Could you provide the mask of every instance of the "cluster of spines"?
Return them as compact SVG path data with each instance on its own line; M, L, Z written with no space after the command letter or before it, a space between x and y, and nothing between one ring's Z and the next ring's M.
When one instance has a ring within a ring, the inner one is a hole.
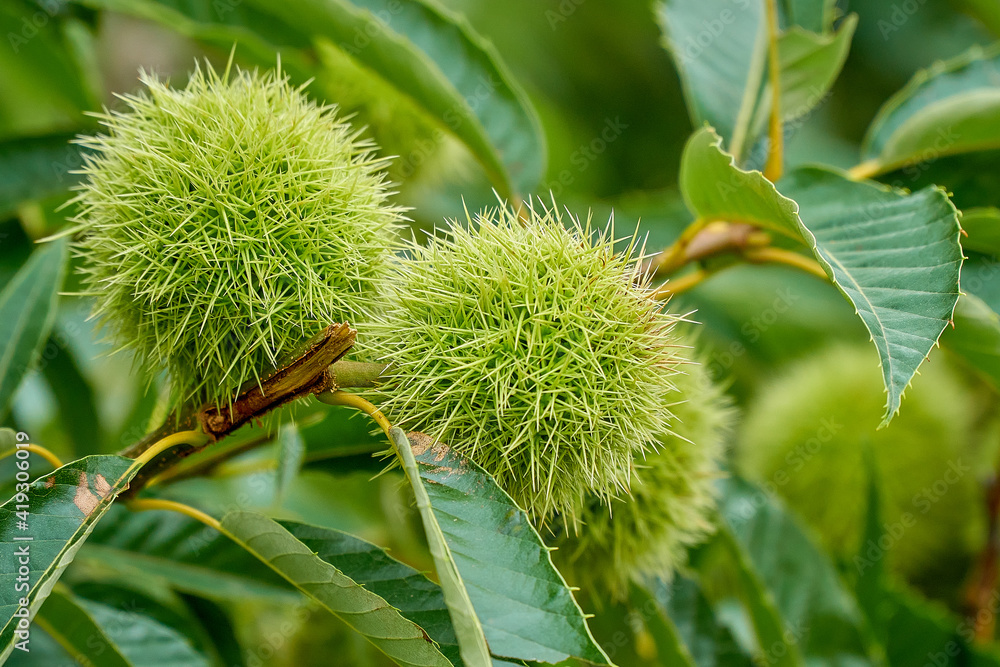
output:
M127 109L100 115L106 133L78 141L93 152L85 158L75 231L81 234L75 251L86 260L83 270L87 293L96 298L95 313L110 325L121 348L134 350L143 366L152 373L167 368L176 402L212 400L225 403L242 384L254 380L331 322L358 321L377 294L388 263L400 211L385 202L389 194L381 169L384 165L350 125L336 119L334 108L314 103L279 74L223 73L199 66L183 89L174 89L150 75L141 76L148 92L122 98Z
M671 331L677 319L653 299L634 244L616 253L612 230L598 233L574 219L565 220L556 208L534 207L519 211L503 206L482 212L465 226L453 221L446 233L425 245L410 244L407 260L398 262L384 316L370 328L372 343L390 364L383 408L392 419L445 441L483 466L533 517L543 519L556 511L573 518L592 494L605 498L626 492L633 461L655 447L656 437L669 430L671 416L668 406L679 356Z
M690 362L676 378L676 391L669 401L676 418L672 432L660 436L657 451L636 462L629 495L607 501L594 497L581 515L578 528L553 526L552 543L559 547L553 554L557 564L572 583L595 594L617 600L626 598L630 582L653 578L669 579L676 569L685 563L687 550L702 541L713 529L711 514L715 506L715 482L719 475L718 462L734 416L731 402L720 385L713 383L704 365Z

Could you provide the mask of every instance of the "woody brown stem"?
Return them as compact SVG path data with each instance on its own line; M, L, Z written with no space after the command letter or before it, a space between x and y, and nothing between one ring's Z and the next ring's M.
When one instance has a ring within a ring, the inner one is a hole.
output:
M164 425L138 442L121 452L122 456L136 458L164 436L177 431L199 427L210 438L204 445L183 444L174 447L147 464L133 479L127 494L132 496L158 474L210 444L219 440L244 425L291 401L310 395L332 390L338 387L330 367L344 356L354 343L357 332L347 324L331 324L313 341L300 356L258 383L254 382L237 395L230 406L222 407L209 403L196 410L189 410L176 417L170 417Z

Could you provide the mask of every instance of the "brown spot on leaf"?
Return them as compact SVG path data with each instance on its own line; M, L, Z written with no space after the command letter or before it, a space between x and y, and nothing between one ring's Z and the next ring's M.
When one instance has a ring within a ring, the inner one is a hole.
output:
M429 450L434 463L441 463L449 454L453 454L452 450L443 442L437 441L425 434L418 432L411 432L406 435L410 441L414 456L421 456ZM454 452L454 456L458 461L458 466L456 467L442 465L431 468L430 472L436 475L449 475L453 473L463 473L467 466L467 459Z
M107 496L111 490L111 486L104 476L98 473L95 478L95 488L97 492L102 498Z
M55 480L54 476L51 476L45 479L45 488L47 489L51 489L55 484Z
M74 499L74 504L82 511L85 516L90 516L99 504L100 500L91 490L88 481L86 472L81 472Z
M411 432L406 435L410 442L412 450L415 456L419 456L425 453L433 444L433 439L425 434L418 432Z

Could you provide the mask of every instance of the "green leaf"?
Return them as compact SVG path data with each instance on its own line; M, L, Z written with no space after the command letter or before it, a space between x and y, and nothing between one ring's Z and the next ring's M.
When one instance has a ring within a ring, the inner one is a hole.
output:
M0 143L0 218L10 215L23 203L42 199L65 192L79 180L80 176L69 172L82 166L81 149L69 143L74 135L60 133L46 136L12 139Z
M870 127L861 152L874 171L885 172L909 163L930 161L947 155L1000 148L1000 44L986 49L977 46L953 60L937 63L929 69L918 72L910 82L884 105Z
M451 549L432 503L430 492L436 489L424 485L422 474L406 434L400 428L393 428L389 434L401 460L402 466L414 493L417 507L421 517L430 550L459 645L461 658L468 667L487 667L491 662L490 650L487 645L483 627L471 600L469 592L460 574Z
M879 635L883 637L888 665L895 667L907 667L911 665L932 665L936 667L1000 667L1000 656L994 646L973 643L974 625L972 620L961 619L935 604L924 599L900 585L887 583L880 593L880 602L885 608L885 625L879 629Z
M290 0L279 4L265 0L250 0L254 5L310 35L330 38L359 62L409 96L463 140L486 169L503 196L512 192L531 193L544 172L544 146L539 121L492 46L472 29L465 20L430 3L412 0Z
M789 236L807 246L863 320L878 351L888 395L883 426L897 413L904 390L950 320L958 297L958 281L962 258L958 213L943 190L932 187L910 194L868 182L855 182L831 171L816 168L802 169L785 176L777 188L758 171L742 171L722 149L719 137L708 127L691 136L682 156L680 188L691 211L705 221L719 220L750 223Z
M970 294L965 294L960 298L954 314L954 329L945 332L942 338L942 346L947 350L957 355L974 371L980 374L990 382L1000 392L1000 316L979 298Z
M74 352L60 327L56 326L56 333L50 336L42 354L41 369L58 405L58 414L64 430L68 435L77 455L94 451L101 440L101 430L93 390L82 374L74 356Z
M78 554L77 560L93 568L110 568L132 578L164 583L175 590L223 602L238 599L259 599L285 603L294 601L300 597L283 579L229 538L191 518L176 513L156 512L130 512L122 507L113 507Z
M190 641L173 629L145 615L119 610L103 604L77 598L57 590L52 592L36 618L36 623L63 646L76 661L107 667L208 667L210 663L207 658L196 651Z
M139 613L117 609L88 600L80 600L80 604L103 629L110 640L114 642L135 667L209 667L209 661L192 647L190 641L175 630Z
M826 33L830 28L835 16L836 0L780 0L778 7L784 25L799 26L803 29L817 33Z
M884 608L881 603L882 589L886 575L886 563L884 557L871 558L870 549L877 548L885 529L882 520L882 504L879 484L880 476L872 444L867 440L858 444L864 448L865 475L867 479L867 499L864 530L858 552L853 561L856 577L854 584L855 595L859 605L867 616L871 625L876 626L882 621L881 614Z
M1000 665L997 655L973 647L970 643L974 636L974 622L951 616L947 611L921 598L888 575L881 543L886 534L880 511L881 501L878 482L879 477L871 447L866 445L866 463L869 486L864 538L853 563L857 577L855 588L858 602L866 616L875 638L883 648L889 665L902 667L914 664L932 664L942 667L957 667L961 665Z
M227 51L236 45L237 52L262 67L273 68L276 64L276 55L280 53L282 69L302 83L310 77L311 59L306 51L312 45L307 37L242 1L211 4L178 0L74 0L79 4L93 9L111 11L158 23L171 30L193 39L217 46Z
M901 189L916 190L932 185L943 187L949 192L957 208L967 211L977 207L1000 206L1000 171L994 167L1000 162L1000 150L995 150L941 157L928 162L923 162L907 165L879 176L878 180Z
M277 440L278 454L278 468L275 493L276 501L280 500L286 489L291 486L301 469L305 455L305 444L299 430L294 422L290 421L280 427Z
M734 578L734 592L744 606L752 624L756 641L754 649L758 664L773 664L779 667L803 667L805 663L799 643L794 633L803 631L800 627L787 627L772 592L767 587L761 575L756 569L751 557L741 545L728 525L720 525L713 541L725 556L724 565L730 577ZM786 641L786 632L792 631L796 641ZM774 647L781 647L774 652Z
M545 150L540 124L523 91L514 82L492 47L461 19L420 0L296 0L282 4L259 0L225 5L225 11L217 12L205 5L177 0L78 0L87 6L123 12L156 21L194 38L228 48L237 40L243 51L261 66L274 67L274 51L281 50L283 69L290 65L300 81L309 77L311 68L309 50L315 38L331 39L363 65L410 98L468 146L502 194L532 192L544 172Z
M876 665L863 616L854 599L844 587L833 564L809 539L797 524L775 500L753 485L739 478L733 477L723 481L720 511L726 526L723 530L730 532L749 565L769 592L786 625L787 635L781 639L783 645L795 644L808 660L828 664ZM766 652L771 644L763 644Z
M553 565L547 548L526 516L488 474L471 461L422 434L410 433L410 442L399 428L391 432L412 483L418 471L420 482L414 488L428 534L436 564L452 560L457 571L453 574L467 591L494 656L555 663L572 656L598 664L609 664L608 658L597 645L568 586ZM450 594L439 569L446 600Z
M961 225L966 234L962 239L963 248L986 254L995 255L1000 254L1000 209L993 207L982 207L963 210L961 217Z
M782 117L785 122L792 121L804 116L822 101L835 82L847 58L858 19L857 15L852 14L843 21L836 32L828 35L814 33L795 26L780 35L778 43L780 61L781 109ZM764 112L771 106L762 104L758 113ZM764 95L761 100L768 100L769 96Z
M71 594L57 589L51 593L35 618L35 623L55 639L74 658L83 665L99 656L102 667L133 667L133 665L110 639L104 631Z
M381 597L368 590L322 559L278 523L260 514L242 511L233 511L224 516L221 523L224 532L294 585L358 632L399 665L447 667L451 664L437 649L421 627L408 620Z
M90 108L100 108L104 92L106 87L101 73L96 36L85 22L77 18L67 16L60 26L64 43L78 73L81 87L87 96Z
M686 646L682 642L679 631L674 625L673 621L663 613L653 596L647 591L639 587L633 586L630 592L630 602L633 609L638 611L644 627L651 637L656 645L658 663L679 667L702 667L712 663L696 662Z
M405 617L420 626L438 645L440 651L457 667L462 665L458 644L441 588L418 571L392 557L381 547L343 532L295 522L279 521L280 525L314 552L317 556L369 590L383 598Z
M883 425L887 424L900 408L901 395L951 319L959 295L958 282L962 259L957 212L943 189L932 187L910 194L868 182L853 182L834 172L815 168L792 172L779 183L781 190L799 204L804 238L842 293L849 299L868 329L878 351L888 396Z
M54 321L58 290L62 282L66 264L67 244L65 240L59 240L37 250L0 294L0 340L4 341L3 350L0 354L0 418L6 413L7 406L19 384L34 362L47 338Z
M778 232L797 240L803 239L797 203L778 193L774 185L758 171L744 171L736 166L733 157L721 149L722 140L711 127L705 127L695 132L688 141L682 154L679 181L682 196L691 212L706 222L717 221L743 222Z
M762 1L735 2L731 0L662 0L658 5L658 17L662 26L667 46L677 66L690 114L695 125L711 124L726 141L728 150L739 159L748 147L750 127L764 76L767 45L767 28Z
M5 553L17 555L7 559L0 574L0 618L7 619L0 635L0 662L9 656L19 638L16 634L20 619L33 616L100 519L120 492L126 488L138 468L132 459L116 456L89 456L66 465L30 484L22 495L16 495L0 508L0 543ZM28 563L20 563L21 554L26 548ZM26 506L27 516L17 514L21 505ZM20 569L22 565L27 569L27 580Z
M658 580L652 584L651 591L656 602L666 611L683 643L690 652L694 664L700 667L748 667L753 664L751 658L744 653L728 629L720 623L711 606L695 580L677 575L670 583Z
M62 9L62 5L47 5L27 0L7 0L0 4L0 32L5 46L0 51L0 130L0 137L36 135L74 128L84 120L81 112L90 106L91 100L80 80L79 72L61 34L62 17L51 17L53 8Z
M836 32L813 32L798 25L792 25L779 34L777 42L780 72L780 110L783 123L800 123L816 107L825 100L840 73L847 58L858 21L857 14L851 14L843 20ZM768 75L756 103L750 135L751 141L755 141L754 150L747 162L753 164L762 163L769 147L769 138L757 139L767 132L773 97L771 81Z
M229 609L213 601L195 596L186 595L182 597L187 606L191 616L200 624L203 634L207 635L207 639L213 652L218 655L222 665L229 667L246 667L247 662Z

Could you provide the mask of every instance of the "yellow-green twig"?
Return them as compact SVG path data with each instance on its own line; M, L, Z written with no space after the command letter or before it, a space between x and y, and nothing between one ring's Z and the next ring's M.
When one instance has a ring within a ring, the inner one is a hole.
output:
M655 275L673 272L685 264L685 253L688 246L701 230L710 222L703 218L698 218L688 225L680 236L655 259L651 267L651 274Z
M222 528L220 522L213 517L191 506L175 501L160 499L138 499L127 502L126 506L133 511L164 510L177 512L193 518L206 525L222 532Z
M712 275L712 272L700 268L689 274L670 280L665 283L653 294L653 298L660 300L666 299L674 295L688 291L702 282Z
M853 180L865 180L873 177L879 174L884 166L877 159L873 159L861 163L848 170L848 176Z
M779 263L799 269L824 280L828 280L828 274L819 263L812 259L791 251L769 246L767 247L747 249L742 255L746 260L753 263Z
M781 177L783 172L784 142L781 109L781 77L780 56L778 46L778 21L777 0L766 0L766 8L768 25L769 71L771 94L771 103L769 129L770 148L767 161L763 173L768 180L775 182Z
M31 444L27 444L19 447L12 448L0 453L0 460L15 454L20 449L26 450L42 457L47 461L55 468L60 468L65 464L51 451L39 445Z
M197 446L204 444L210 440L209 436L198 430L189 430L175 433L165 437L153 444L139 456L135 460L138 467L142 467L167 450L177 445L186 444Z
M336 405L352 407L364 412L373 418L391 440L390 432L392 425L380 410L372 403L357 395L342 391L336 391L332 392L326 392L316 395L321 402L331 405Z

